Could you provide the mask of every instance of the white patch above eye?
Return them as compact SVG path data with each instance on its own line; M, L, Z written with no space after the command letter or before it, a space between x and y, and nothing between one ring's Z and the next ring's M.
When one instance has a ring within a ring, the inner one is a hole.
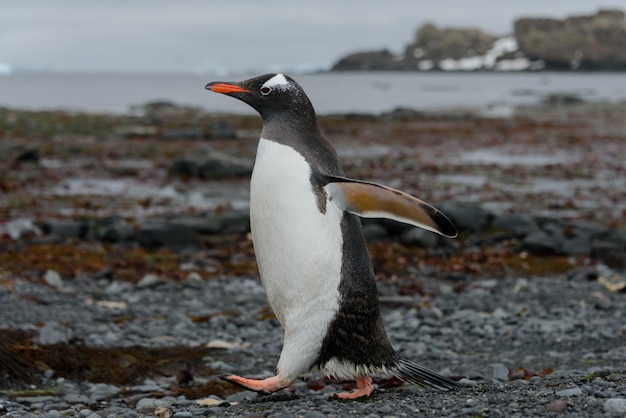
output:
M265 82L262 86L263 87L267 87L271 88L274 87L283 86L285 87L289 85L289 81L287 80L283 74L277 74Z

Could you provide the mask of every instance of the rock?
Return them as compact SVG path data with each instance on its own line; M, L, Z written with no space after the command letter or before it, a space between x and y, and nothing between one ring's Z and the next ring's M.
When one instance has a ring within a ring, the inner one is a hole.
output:
M622 247L626 248L626 229L614 229L603 235L602 239L605 241L612 242Z
M626 416L626 398L610 398L604 402L604 411L611 416Z
M382 50L378 51L367 51L354 53L342 58L336 63L332 67L331 71L378 71L401 70L406 69L403 63L397 60L393 54L387 50Z
M531 233L524 238L522 242L522 249L526 250L534 254L543 255L548 255L557 253L560 249L558 244L549 236L545 232L541 231L536 231Z
M473 380L466 378L461 378L458 383L466 387L477 387L478 385L478 383L474 380Z
M509 380L508 377L509 370L508 369L504 364L500 363L495 363L491 365L492 369L492 377L493 379L498 381L505 382Z
M229 123L225 121L217 121L212 124L211 129L211 138L228 139L236 139L237 135L235 130L233 126Z
M199 170L199 166L198 162L191 159L185 158L180 158L173 161L170 170L170 174L173 176L186 178L198 176Z
M433 248L437 246L439 242L438 236L432 232L417 227L409 229L402 233L400 240L404 244L410 246L415 246L427 248Z
M598 240L594 240L591 245L592 249L591 252L593 257L603 262L611 268L620 269L626 268L626 248L618 243L610 241Z
M38 163L40 159L39 149L35 148L31 149L29 149L25 151L24 151L17 156L14 161L17 163Z
M561 414L565 412L566 408L566 404L564 401L560 400L556 400L549 403L548 407L548 411L557 413Z
M230 402L239 402L243 401L247 399L252 400L256 399L258 395L258 393L253 391L247 390L243 390L245 391L238 392L227 397L226 400Z
M529 214L507 213L495 217L491 225L494 228L504 229L512 232L518 236L524 236L538 231L539 227L535 221Z
M173 418L192 418L193 416L194 415L190 412L186 411L179 411L175 413L174 412Z
M176 225L156 220L154 220L139 227L135 232L135 240L142 246L149 248L165 247L172 248L183 248L195 246L196 242L195 230L190 228L181 227L181 225Z
M163 129L161 133L161 138L168 140L188 140L199 139L204 137L204 133L201 128L195 127L187 127L189 128L167 129Z
M62 325L56 321L48 321L39 331L39 335L33 340L37 343L43 345L49 345L54 344L65 343L69 342L72 336L72 333L70 329Z
M390 237L389 236L386 228L376 221L368 220L365 222L363 222L363 232L365 237L368 241L372 241L383 240Z
M162 283L160 282L162 282L159 276L154 274L149 273L145 275L135 284L139 288L152 287Z
M579 95L571 93L553 93L548 95L542 99L542 103L549 105L570 105L584 103L584 101Z
M561 248L562 253L569 256L590 256L592 251L591 243L589 239L581 236L570 239L566 239Z
M574 16L561 20L541 18L524 18L516 20L514 26L514 32L521 52L531 60L542 60L545 64L545 69L552 70L578 69L583 70L613 70L626 68L626 25L624 11L616 10L601 10L593 16Z
M99 220L96 226L95 236L100 240L107 242L112 242L114 243L127 241L133 237L134 231L133 227L123 218L115 216L111 216Z
M90 387L89 391L91 402L97 402L108 399L112 397L117 395L121 390L116 386L103 383L95 383Z
M46 284L58 290L62 289L64 284L60 274L54 270L48 269L45 273L43 278Z
M472 28L465 29L451 28L439 28L431 23L426 23L416 31L413 42L405 47L404 59L406 67L412 69L424 68L424 63L428 62L432 63L434 69L447 69L442 61L449 60L460 60L485 55L492 47L497 38L478 29ZM474 69L482 69L481 65Z
M571 397L582 396L583 392L581 388L577 387L573 388L561 390L556 392L555 395L559 397Z
M67 219L51 219L40 222L38 226L45 235L52 235L63 239L68 238L83 238L87 235L88 229L87 224L82 221Z
M199 165L198 176L203 179L218 179L238 177L247 177L251 175L252 169L252 163L245 162L241 159L224 154L212 151L207 159Z
M593 222L583 221L569 221L567 222L563 222L563 227L566 231L567 235L577 237L581 236L590 239L595 237L604 235L606 232L606 228L602 225Z
M452 201L447 202L443 202L437 206L453 223L459 231L463 231L467 230L474 231L482 231L490 221L492 217L491 213L483 208L479 205L468 203Z
M162 399L152 398L142 398L136 403L135 409L143 413L152 413L159 407L166 407L171 406L171 402Z
M159 406L154 410L153 415L158 418L172 418L173 414L173 412L171 409L164 406Z

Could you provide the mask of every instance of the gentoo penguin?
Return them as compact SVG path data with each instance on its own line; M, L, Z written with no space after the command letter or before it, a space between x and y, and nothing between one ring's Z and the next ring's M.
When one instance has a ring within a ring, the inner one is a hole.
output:
M338 398L356 398L370 395L373 390L371 374L388 373L408 383L450 389L459 386L456 382L399 357L392 347L383 325L374 274L359 217L385 217L421 227L449 237L457 236L456 229L446 216L432 206L403 192L373 183L346 178L335 150L322 133L313 106L302 88L291 78L282 74L269 74L238 82L210 82L205 89L231 96L248 104L262 116L263 125L250 185L250 214L252 238L260 274L270 305L284 329L284 341L275 376L260 380L225 374L223 379L257 392L270 393L286 387L303 374L318 372L337 379L356 380L357 390L338 394Z

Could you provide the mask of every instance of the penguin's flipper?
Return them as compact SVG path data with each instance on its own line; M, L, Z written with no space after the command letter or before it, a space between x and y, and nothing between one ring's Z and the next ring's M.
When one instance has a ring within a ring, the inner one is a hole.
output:
M385 186L374 183L334 176L323 176L325 189L330 196L330 200L342 210L367 218L386 218L409 224L418 227L449 237L456 237L458 234L455 226L443 213L431 205L421 200L401 191Z

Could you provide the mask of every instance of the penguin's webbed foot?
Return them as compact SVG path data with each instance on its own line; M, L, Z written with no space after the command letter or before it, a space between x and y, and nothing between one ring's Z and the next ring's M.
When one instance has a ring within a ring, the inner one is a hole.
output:
M374 389L372 382L371 376L364 376L356 380L357 389L352 392L337 393L336 397L340 399L354 399L359 398L365 396L370 396Z
M223 374L219 375L221 379L240 386L247 389L264 394L269 394L288 386L292 382L283 382L279 376L275 376L264 379L252 379L230 374Z

